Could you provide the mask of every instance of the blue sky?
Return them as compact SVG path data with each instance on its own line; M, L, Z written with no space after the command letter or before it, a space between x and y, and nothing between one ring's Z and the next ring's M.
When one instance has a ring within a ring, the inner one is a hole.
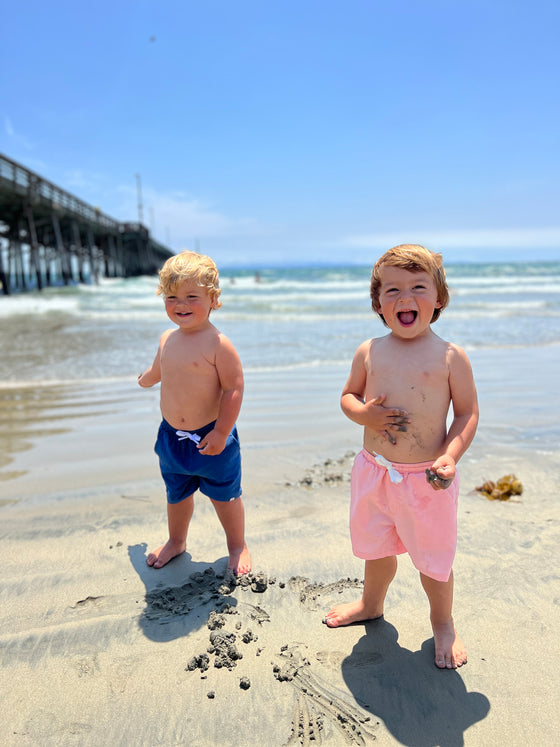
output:
M371 262L390 245L404 241L425 243L450 261L560 258L559 122L560 8L558 1L352 0L196 0L101 0L95 3L29 1L3 5L0 92L2 111L0 151L119 220L137 220L137 173L140 177L144 221L158 239L175 250L194 247L213 256L218 263L256 266L296 262Z

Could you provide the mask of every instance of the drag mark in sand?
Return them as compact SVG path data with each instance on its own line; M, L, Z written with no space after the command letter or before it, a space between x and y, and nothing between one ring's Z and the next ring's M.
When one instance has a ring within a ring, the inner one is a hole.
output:
M317 583L311 583L307 578L298 576L290 578L289 583L291 590L299 594L299 599L301 603L311 610L316 611L322 605L319 603L321 595L341 594L348 589L354 588L363 590L363 581L356 578L352 579L348 578L338 580L329 584Z
M288 682L295 692L291 734L287 745L322 744L325 739L329 740L334 729L347 745L366 745L375 740L374 724L370 724L371 714L362 711L342 692L333 687L315 671L307 652L308 647L301 643L283 644L279 653L270 663L274 679L280 683ZM206 650L192 655L185 667L185 672L192 673L198 670L203 681L207 678L210 668L230 671L242 664L245 655L259 657L267 647L269 624L275 626L270 614L262 606L239 600L236 606L230 604L223 599L209 612L207 622L209 637ZM333 594L362 584L356 579L343 579L327 585L310 583L308 579L294 576L287 582L277 582L275 578L267 579L264 573L252 573L242 577L226 576L218 588L219 579L214 577L214 590L218 597L222 594L231 594L238 588L256 593L295 594L300 604L312 609L318 607L320 594ZM166 600L176 599L182 609L186 599L176 590L168 590ZM240 671L239 687L245 691L251 687L251 680ZM219 701L219 690L210 689L206 696L213 701ZM213 571L209 570L200 581L210 587ZM322 663L325 658L325 652L317 652L312 659ZM262 662L259 677L266 676L266 661ZM258 625L259 635L246 625ZM207 587L207 595L214 597L211 589ZM260 640L259 647L250 646Z
M224 594L229 593L229 587L222 582L223 576L217 576L212 568L207 568L204 572L192 573L188 582L178 587L168 587L147 592L145 598L147 606L144 615L146 620L164 623L166 618L185 615L197 607L203 606L215 600L220 600Z
M370 714L362 715L356 710L355 705L349 703L342 693L329 686L311 671L311 662L301 650L301 645L297 644L290 648L284 647L280 655L283 664L276 664L273 669L276 679L280 682L288 682L296 689L297 697L292 724L292 733L288 745L298 744L307 745L311 743L321 744L325 720L328 719L336 730L342 735L347 744L356 745L366 745L377 739L369 722L371 718Z
M203 572L197 572L190 575L189 581L178 587L168 587L147 592L145 598L147 606L144 615L146 619L162 623L166 618L185 615L197 607L201 607L213 602L220 604L237 586L245 590L249 588L256 593L262 593L274 580L269 581L264 573L253 573L237 578L229 570L218 574L210 567ZM251 616L260 624L266 620L270 620L268 613L257 606L249 605L252 609Z
M81 600L77 601L73 608L81 608L92 605L97 606L101 603L100 600L102 600L104 596L88 596Z
M312 649L296 637L306 619L293 605L312 613L332 601L332 596L362 586L362 581L348 578L325 584L312 582L307 578L295 575L284 582L257 571L238 578L226 570L219 572L208 566L203 572L192 573L183 585L157 588L146 592L146 607L141 616L142 623L154 640L161 640L155 630L172 625L193 616L206 621L207 635L205 643L198 638L198 646L187 655L183 667L187 677L198 676L207 683L207 698L220 707L222 689L220 683L228 672L238 672L238 687L246 692L260 682L273 689L288 683L294 694L291 732L287 712L286 735L289 745L331 743L332 737L351 745L366 745L374 739L375 724L369 722L372 716L350 701L350 696L333 686L324 674L324 665L340 668L343 654ZM103 613L108 605L108 597L89 595L74 603L74 614L96 616ZM285 631L284 643L278 641L278 630ZM82 674L91 674L90 668L82 664Z

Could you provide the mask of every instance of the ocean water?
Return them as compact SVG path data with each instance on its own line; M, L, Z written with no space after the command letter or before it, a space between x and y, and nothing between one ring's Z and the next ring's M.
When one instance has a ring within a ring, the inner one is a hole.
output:
M0 299L0 504L27 496L57 495L67 481L88 491L95 480L104 484L125 474L152 479L156 469L151 447L159 419L159 386L148 390L137 387L136 376L153 360L161 333L170 326L153 276L130 279L104 279L97 285L52 289ZM340 413L339 399L356 347L364 340L387 331L369 305L369 267L261 268L257 282L254 271L229 270L222 273L222 307L211 314L215 324L231 338L242 359L247 384L239 423L244 453L253 476L262 472L265 483L273 470L289 476L321 460L359 447L361 430ZM560 262L548 263L450 265L447 269L451 295L450 305L434 325L436 333L466 348L472 363L481 407L480 428L464 462L478 463L476 478L515 471L521 463L531 464L523 480L555 472L560 479L560 425L557 415L560 408ZM275 455L272 465L259 456L269 447Z
M155 294L157 283L155 276L129 279L102 279L98 285L77 286L0 298L0 381L4 386L126 379L146 368L154 357L160 334L170 326L160 297ZM354 351L363 340L387 332L371 309L369 297L370 267L262 268L256 278L254 270L229 270L221 272L222 307L212 314L213 323L233 340L247 373L254 373L351 362ZM435 332L470 351L554 345L560 343L560 262L447 265L447 272L451 295L450 304L433 327Z

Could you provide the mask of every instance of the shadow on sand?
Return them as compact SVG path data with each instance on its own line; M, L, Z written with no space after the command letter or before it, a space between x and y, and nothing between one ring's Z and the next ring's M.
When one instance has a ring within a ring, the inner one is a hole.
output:
M461 747L464 743L464 733L470 726L486 717L490 709L490 702L479 692L468 692L458 670L440 670L435 667L433 637L422 644L421 651L413 652L398 645L398 631L382 618L365 623L366 634L356 643L351 654L342 661L342 674L349 689L358 704L381 719L394 737L404 745L411 747Z
M139 618L139 626L146 637L153 641L162 642L170 641L188 634L206 625L210 611L218 606L227 604L234 608L238 601L229 593L235 588L235 583L228 585L227 558L222 558L212 563L193 562L190 553L185 553L175 558L161 569L154 569L146 564L147 545L142 543L128 547L129 558L133 567L145 586L145 598L146 606Z

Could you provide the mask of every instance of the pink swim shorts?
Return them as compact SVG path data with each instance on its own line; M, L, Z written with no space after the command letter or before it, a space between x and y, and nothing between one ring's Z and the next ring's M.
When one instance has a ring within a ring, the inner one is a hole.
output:
M433 579L445 582L449 579L456 549L457 535L457 504L459 484L458 474L449 488L435 491L427 481L425 471L433 462L407 464L386 462L387 466L377 463L375 455L363 449L355 458L351 480L350 531L354 555L362 559L373 560L408 552L413 564L420 572Z

